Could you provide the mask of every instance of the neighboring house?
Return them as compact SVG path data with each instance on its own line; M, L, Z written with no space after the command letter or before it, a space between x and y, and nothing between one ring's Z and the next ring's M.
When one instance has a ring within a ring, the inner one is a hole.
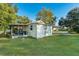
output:
M43 37L52 35L52 25L50 24L45 24L43 21L39 20L40 21L33 22L29 24L24 25L26 24L10 24L10 26L11 34L12 38L23 37L31 36L37 38L42 38Z

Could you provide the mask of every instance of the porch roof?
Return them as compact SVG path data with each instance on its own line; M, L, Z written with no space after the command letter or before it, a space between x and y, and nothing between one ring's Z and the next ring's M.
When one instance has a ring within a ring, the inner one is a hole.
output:
M26 23L28 24L9 24L9 26L27 26L31 23Z
M33 23L36 24L46 24L41 20L37 20L39 21L32 22L33 25Z

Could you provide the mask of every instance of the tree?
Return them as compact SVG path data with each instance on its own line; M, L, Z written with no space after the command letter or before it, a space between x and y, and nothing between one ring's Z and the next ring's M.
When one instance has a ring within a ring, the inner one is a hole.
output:
M51 10L43 8L42 10L38 12L36 20L42 20L44 23L49 24L53 23L55 20L55 18L52 12L51 11Z
M29 18L25 16L18 16L18 18L17 23L24 24L26 24L30 22Z
M79 27L79 8L77 7L78 8L73 8L73 9L69 11L65 19L63 20L59 20L59 25L63 25L62 24L67 27L69 28L69 30L77 32L79 32L78 28L79 29L78 25Z
M17 18L16 14L17 12L17 8L15 8L15 5L6 3L2 3L1 5L0 3L0 22L2 27L4 31L5 34L7 32L5 32L8 27L9 24L15 22L15 21Z
M64 25L65 21L64 23L64 19L65 18L61 17L58 24L60 25L58 26L64 26L65 24Z
M67 19L63 17L61 17L58 24L60 25L58 26L62 26L66 27L70 26L70 20Z
M71 30L78 32L79 32L79 31L75 31L79 29L78 24L79 26L79 8L77 8L79 7L75 8L69 11L69 13L67 15L67 19L71 21L70 22L69 24L71 25L69 26ZM76 27L76 28L75 29L75 27Z

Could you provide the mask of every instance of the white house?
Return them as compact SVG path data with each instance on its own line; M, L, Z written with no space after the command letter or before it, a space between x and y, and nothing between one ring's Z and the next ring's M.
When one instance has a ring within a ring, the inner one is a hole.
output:
M22 24L10 24L11 34L12 38L23 37L31 36L36 38L39 39L37 38L42 38L46 36L51 36L52 34L52 25L50 24L45 24L43 21L39 20L40 21L36 21L29 24L24 25ZM15 30L15 31L14 32L14 30Z

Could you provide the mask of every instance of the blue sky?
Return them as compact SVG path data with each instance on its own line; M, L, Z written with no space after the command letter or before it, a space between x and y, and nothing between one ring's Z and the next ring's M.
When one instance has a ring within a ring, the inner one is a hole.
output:
M51 10L56 17L58 18L57 21L58 23L59 18L62 17L66 16L68 12L69 11L73 8L75 7L79 7L79 4L77 3L18 3L17 5L18 9L18 13L16 14L23 16L28 16L30 20L35 20L37 14L42 8L46 8L51 9ZM56 24L57 24L57 23L56 22Z

